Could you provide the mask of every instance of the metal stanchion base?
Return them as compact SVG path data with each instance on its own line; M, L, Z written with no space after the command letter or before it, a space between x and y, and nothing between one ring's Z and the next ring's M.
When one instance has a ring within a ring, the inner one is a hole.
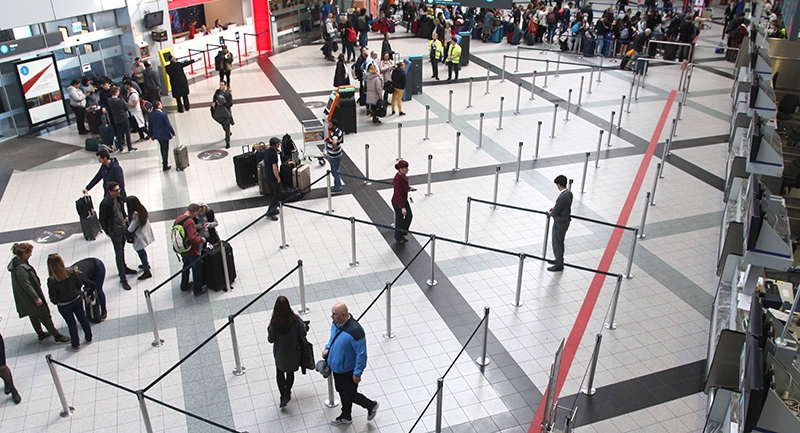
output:
M246 369L243 365L239 371L239 369L235 369L233 370L233 374L236 376L241 376L245 374L246 373Z
M331 408L335 407L339 405L339 401L338 401L334 399L331 403L331 401L330 399L326 399L324 402L325 406Z
M633 279L633 274L631 273L629 274L628 274L624 277L627 279Z
M158 339L160 340L155 340L150 344L154 347L160 347L165 344L163 339Z
M514 307L521 307L523 306L523 302L521 301L520 300L519 304L516 304L512 303L511 305Z
M430 138L427 137L423 138L423 141L428 141L429 139Z
M582 387L580 391L581 393L589 396L593 396L596 392L596 389L594 388L589 389L585 387Z
M426 197L430 197L434 194L432 193L425 193L424 196Z
M460 168L453 168L452 170L453 172L457 172L461 170Z
M350 261L349 266L353 267L357 267L359 264L359 262L357 261L353 262L351 262Z
M74 407L70 406L68 412L64 411L62 411L58 414L63 418L70 417L74 411L75 410Z
M282 250L287 249L289 248L289 244L284 244L286 245L280 245L279 248L280 249Z
M309 308L304 308L306 309L301 309L297 310L298 314L306 314L311 311L310 310Z
M427 281L426 279L426 284L431 287L435 286L439 283L434 279L428 279Z
M383 336L384 338L389 339L393 339L395 336L395 334L393 333L388 334L384 333Z
M607 323L604 323L604 328L606 329L613 330L617 329L617 324L615 323L611 324Z
M481 357L477 357L475 360L476 364L480 366L484 367L490 364L490 359Z
M368 181L365 181L364 184L365 185L369 186L372 185L372 182Z

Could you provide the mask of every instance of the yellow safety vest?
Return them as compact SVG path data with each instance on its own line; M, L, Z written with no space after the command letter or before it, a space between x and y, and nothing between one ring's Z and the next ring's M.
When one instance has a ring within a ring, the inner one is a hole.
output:
M448 61L455 64L459 64L460 62L460 57L462 49L461 49L460 45L456 44L451 44L448 57Z
M430 59L441 60L443 53L443 46L440 40L436 39L434 40L430 40L429 47Z

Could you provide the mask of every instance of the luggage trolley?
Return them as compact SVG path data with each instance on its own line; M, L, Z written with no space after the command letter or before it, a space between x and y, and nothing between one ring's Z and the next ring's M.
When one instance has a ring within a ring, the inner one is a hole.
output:
M301 121L303 132L303 158L310 161L314 158L318 159L319 165L324 166L326 162L326 158L324 153L312 155L308 153L307 146L310 145L317 146L322 145L324 146L327 133L327 122L321 119L313 119Z

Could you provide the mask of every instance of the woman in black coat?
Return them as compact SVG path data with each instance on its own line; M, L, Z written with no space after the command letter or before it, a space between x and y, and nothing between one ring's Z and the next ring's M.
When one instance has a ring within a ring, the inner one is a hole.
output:
M292 310L288 300L285 296L279 296L275 302L271 320L267 329L268 333L268 342L273 343L273 351L277 372L277 382L280 393L280 408L285 407L291 399L291 391L294 381L294 372L298 370L301 362L301 354L299 348L299 344L306 335L305 323Z
M92 342L92 333L90 325L85 314L82 287L86 286L91 290L96 290L96 284L75 268L67 269L60 255L54 253L49 255L47 261L48 270L50 276L47 281L49 292L49 297L52 303L57 305L58 309L68 326L71 340L71 349L76 352L81 348L76 319L81 323L87 344Z
M338 59L337 63L333 83L334 88L341 86L350 84L345 61L345 53L338 54Z

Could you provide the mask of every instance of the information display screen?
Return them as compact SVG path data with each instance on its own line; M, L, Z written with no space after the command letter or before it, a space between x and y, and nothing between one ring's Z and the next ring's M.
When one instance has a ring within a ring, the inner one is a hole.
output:
M36 124L67 115L63 101L63 92L61 88L55 59L52 55L23 61L15 63L17 73L26 102L26 107L31 125Z

